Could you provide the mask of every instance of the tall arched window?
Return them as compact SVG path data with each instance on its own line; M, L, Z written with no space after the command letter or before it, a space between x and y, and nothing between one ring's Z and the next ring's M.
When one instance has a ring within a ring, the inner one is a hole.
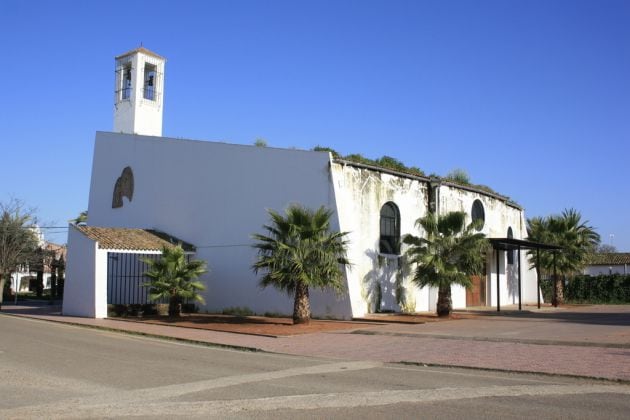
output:
M380 233L379 252L385 254L393 254L398 255L400 252L400 214L397 206L392 202L387 202L382 206L380 213Z
M508 250L507 253L507 263L510 264L514 264L514 250ZM513 231L511 227L509 227L507 233L507 238L513 238Z
M481 231L485 223L485 213L484 208L482 202L477 198L473 203L472 207L471 212L472 221L479 223L476 227L476 231Z

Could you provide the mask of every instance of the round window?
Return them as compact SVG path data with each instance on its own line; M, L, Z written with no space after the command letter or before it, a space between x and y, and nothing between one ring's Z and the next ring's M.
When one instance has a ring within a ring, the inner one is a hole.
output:
M477 198L473 203L471 213L473 223L477 223L476 230L481 231L484 225L485 221L485 213L484 208L482 202Z

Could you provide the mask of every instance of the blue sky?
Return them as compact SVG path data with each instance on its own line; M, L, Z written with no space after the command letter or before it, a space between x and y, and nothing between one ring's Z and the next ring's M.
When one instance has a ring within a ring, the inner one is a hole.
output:
M374 158L387 154L430 173L445 174L455 168L465 168L474 183L486 184L524 205L528 217L558 213L569 206L580 210L607 242L630 252L630 17L630 0L431 1L107 1L0 1L1 80L5 83L0 94L0 201L16 196L35 208L44 224L63 225L87 206L95 130L111 131L113 122L114 56L142 45L167 57L163 135L250 144L260 136L271 146L309 149L318 144L332 147L343 154L358 153ZM63 234L51 238L64 243Z

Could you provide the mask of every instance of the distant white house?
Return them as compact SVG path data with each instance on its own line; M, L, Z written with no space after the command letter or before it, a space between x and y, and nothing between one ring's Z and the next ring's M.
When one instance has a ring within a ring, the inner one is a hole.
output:
M42 282L43 289L50 289L52 285L53 271L55 268L52 264L53 261L51 260L38 267L26 264L21 265L18 270L12 273L10 287L13 292L17 291L21 293L36 290L38 271L41 270ZM37 234L39 238L39 246L43 249L50 252L52 257L59 263L63 264L66 256L66 247L64 246L45 241L41 232L37 229Z
M597 254L590 256L588 263L583 270L584 274L593 276L615 274L630 274L630 253L601 253Z
M333 229L350 232L349 258L354 265L346 269L346 291L341 295L311 291L313 315L343 318L359 317L371 311L435 310L437 290L426 288L419 290L411 284L412 270L405 261L401 239L405 234L423 235L414 222L431 210L441 214L457 210L483 222L482 232L489 237L522 240L526 237L524 210L505 197L480 188L394 171L335 158L327 152L260 147L161 137L164 59L142 48L116 57L117 71L114 132L96 132L88 211L88 226L106 228L132 228L162 232L195 246L195 257L207 261L210 271L202 279L207 285L205 310L215 311L234 306L247 307L256 312L291 313L293 299L273 289L261 289L251 268L256 256L251 237L268 221L267 209L282 210L294 202L314 209L323 205L333 211ZM68 241L68 260L64 314L105 317L107 304L121 303L115 293L106 292L119 277L138 273L139 268L116 265L108 255L120 250L100 248L85 230L71 225ZM505 304L537 301L536 271L530 270L524 252L519 257L516 251L498 249L488 254L486 275L475 281L475 286L471 292L457 286L453 290L454 307ZM520 268L521 291L517 288ZM151 87L151 95L144 94Z

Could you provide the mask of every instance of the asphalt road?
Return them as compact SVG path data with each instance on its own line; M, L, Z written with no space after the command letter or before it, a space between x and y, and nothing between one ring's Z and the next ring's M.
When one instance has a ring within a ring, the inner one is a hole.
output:
M140 418L321 418L524 418L625 419L630 411L630 386L608 382L545 376L388 364L370 361L347 361L239 351L192 345L0 315L0 418L114 418L132 416Z

